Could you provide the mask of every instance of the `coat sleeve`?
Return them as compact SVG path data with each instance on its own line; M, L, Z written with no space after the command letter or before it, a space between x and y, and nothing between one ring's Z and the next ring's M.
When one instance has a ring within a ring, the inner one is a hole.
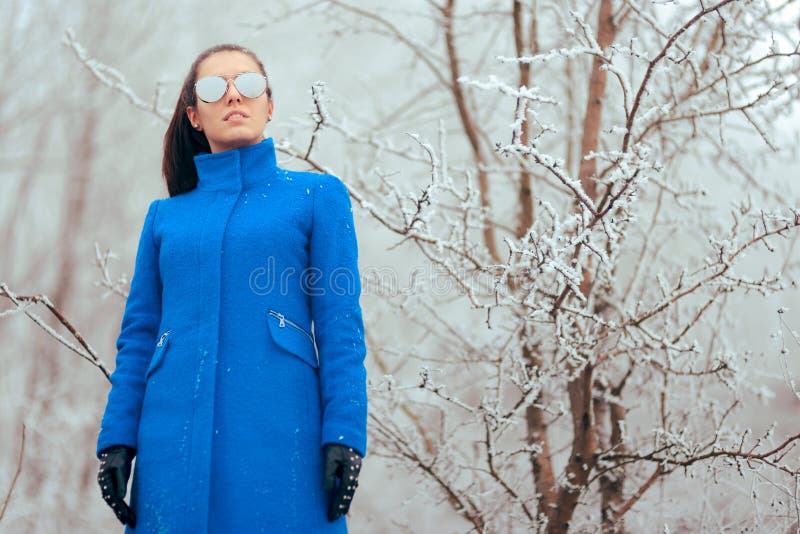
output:
M162 290L158 262L158 252L154 238L153 228L159 200L153 200L150 205L144 221L139 240L133 275L116 344L116 367L110 377L111 384L97 442L96 453L99 460L101 451L111 445L126 445L136 449L139 420L145 385L145 373L154 350L161 318L161 298Z
M365 457L367 452L367 396L365 360L366 352L360 303L361 284L358 266L358 248L351 203L347 188L338 177L325 173L314 189L313 219L309 250L311 280L309 284L311 311L319 357L320 383L323 407L322 444L335 443L350 446Z

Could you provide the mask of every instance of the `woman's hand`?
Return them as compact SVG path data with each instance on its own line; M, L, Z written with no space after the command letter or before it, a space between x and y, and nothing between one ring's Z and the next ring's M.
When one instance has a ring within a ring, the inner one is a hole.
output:
M100 452L102 460L98 475L98 481L104 498L123 525L128 524L132 527L136 527L136 518L135 513L124 501L128 481L131 470L131 464L136 453L133 448L123 445L113 445Z
M323 446L324 460L324 477L323 486L325 490L333 492L328 511L328 521L334 521L348 512L355 490L358 485L358 477L361 466L361 455L350 447L333 443L327 443Z

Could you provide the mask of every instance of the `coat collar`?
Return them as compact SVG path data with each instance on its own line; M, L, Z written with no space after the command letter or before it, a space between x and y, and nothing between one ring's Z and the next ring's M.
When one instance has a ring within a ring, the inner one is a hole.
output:
M274 173L277 168L273 137L269 137L257 143L215 153L203 153L193 156L198 176L197 189L211 191L239 191L264 182L268 175Z

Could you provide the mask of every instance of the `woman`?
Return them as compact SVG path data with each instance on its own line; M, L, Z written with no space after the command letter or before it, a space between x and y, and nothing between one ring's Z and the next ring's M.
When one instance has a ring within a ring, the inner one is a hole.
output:
M98 477L103 495L129 533L268 532L343 533L366 446L367 408L365 354L355 231L348 189L331 174L289 171L277 166L273 140L261 135L275 108L265 70L255 53L234 45L219 45L203 52L191 66L165 139L163 169L170 196L150 203L140 236L134 272L117 343L116 365L95 452L102 463ZM135 461L129 507L123 501L134 455Z

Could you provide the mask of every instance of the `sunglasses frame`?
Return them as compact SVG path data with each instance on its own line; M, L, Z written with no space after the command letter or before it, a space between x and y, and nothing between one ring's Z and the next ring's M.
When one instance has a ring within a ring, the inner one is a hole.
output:
M194 91L197 98L206 103L213 103L218 101L224 97L228 90L229 82L232 78L233 80L234 86L239 94L246 98L258 98L268 89L268 77L261 73L256 71L246 71L234 74L230 74L205 76L197 80L194 84ZM199 94L197 90L197 86L199 82L208 78L220 78L224 80L225 84L225 88L221 95L215 100L206 101ZM266 83L263 91L253 97L243 94L237 83L238 78L245 74L255 74L264 79Z

